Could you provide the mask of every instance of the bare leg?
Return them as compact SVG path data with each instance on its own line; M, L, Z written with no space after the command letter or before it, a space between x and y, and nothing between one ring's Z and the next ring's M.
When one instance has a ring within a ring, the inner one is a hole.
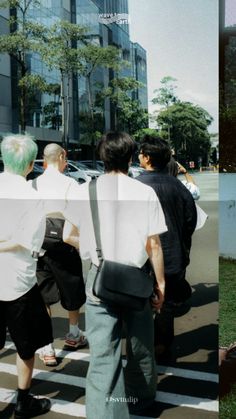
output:
M70 325L78 325L79 317L79 310L74 310L72 311L68 311L69 321Z
M64 348L64 350L75 350L79 348L83 347L87 345L87 340L83 333L80 329L78 325L79 315L79 310L74 310L72 311L68 311L69 321L69 332L66 336Z
M34 355L31 359L27 360L22 360L18 354L17 353L16 359L16 363L18 375L18 388L23 390L25 389L29 389L30 387L32 377L34 362Z

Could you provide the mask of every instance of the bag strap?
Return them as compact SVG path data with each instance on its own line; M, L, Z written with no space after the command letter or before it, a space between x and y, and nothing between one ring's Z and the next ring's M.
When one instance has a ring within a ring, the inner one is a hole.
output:
M96 250L99 262L99 266L102 263L103 259L102 249L101 244L100 227L98 210L97 193L97 189L96 187L97 179L95 178L90 181L89 186L89 191L90 205L92 216L94 230L96 243Z
M39 190L37 188L37 178L34 178L32 181L32 186L35 190Z

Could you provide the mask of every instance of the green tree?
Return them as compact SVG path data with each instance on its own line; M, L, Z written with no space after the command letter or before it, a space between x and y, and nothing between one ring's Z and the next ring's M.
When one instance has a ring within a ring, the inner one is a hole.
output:
M101 118L101 113L97 104L96 98L98 90L93 82L93 77L96 71L100 68L105 68L117 71L120 69L124 62L120 60L120 54L119 49L113 46L101 47L100 45L87 41L79 50L79 57L80 61L79 76L85 77L88 94L88 101L89 115L87 121L87 135L90 135L94 166L95 164L95 145L100 132L98 129Z
M160 137L160 132L159 134L158 130L151 128L143 128L138 130L137 130L133 136L135 140L139 143L145 135L149 135L153 137Z
M95 145L97 136L95 124L97 110L95 104L95 96L96 90L93 81L94 73L100 68L110 68L117 69L120 67L119 50L113 46L103 47L97 44L93 43L87 33L87 28L67 22L60 21L47 30L44 41L40 48L41 57L50 70L55 69L59 70L61 81L61 94L63 113L63 118L62 122L63 128L63 136L65 145L67 145L70 102L70 87L72 76L85 77L88 96L88 105L87 130L90 136L92 149L95 157Z
M131 98L127 98L123 103L122 107L120 107L118 115L118 121L117 128L120 129L127 130L130 135L134 135L137 131L148 126L148 114L147 110L143 109L139 100L132 100Z
M51 26L46 28L41 40L38 50L42 60L51 72L53 70L58 70L58 74L60 79L60 95L62 107L62 118L61 122L62 128L62 140L63 146L68 149L69 133L70 105L71 100L72 78L83 70L79 45L83 43L86 38L87 28L66 21L60 20ZM50 110L50 108L45 110L46 112Z
M161 82L161 88L154 90L154 93L157 95L152 99L152 103L160 105L162 109L167 109L172 105L179 102L179 100L176 95L175 91L177 87L178 86L174 83L178 80L170 76L165 76L165 77L161 79L160 84ZM168 135L168 139L170 142L170 137L171 121L168 121L167 124Z
M153 105L154 104L158 104L165 107L166 108L170 105L178 101L178 99L175 93L177 86L175 85L176 79L170 76L166 76L160 81L161 85L161 88L154 90L154 92L156 95L152 100Z
M37 0L8 0L0 3L0 7L9 7L11 10L11 17L9 21L10 27L10 34L5 34L0 36L0 53L8 53L12 59L17 63L17 76L19 92L19 117L21 132L24 132L26 127L27 111L32 101L32 95L34 95L36 91L47 91L48 87L44 78L34 74L30 74L29 61L29 52L37 52L39 43L38 40L41 37L45 30L44 26L37 23L34 23L28 19L28 12L31 5L37 7L39 3Z
M161 127L163 136L169 138L167 126L171 127L170 135L171 145L173 146L177 158L185 160L194 160L197 162L199 157L205 158L210 149L210 135L208 132L208 127L211 123L213 119L206 110L197 105L195 105L189 102L182 102L178 101L178 102L161 111L158 115L157 120L158 125Z
M100 100L104 100L105 98L109 98L114 110L115 116L115 129L120 130L126 130L132 135L137 131L148 126L148 115L147 110L143 109L141 105L140 101L132 99L132 93L138 88L142 87L142 83L131 77L115 77L110 81L109 86L101 91L99 96Z

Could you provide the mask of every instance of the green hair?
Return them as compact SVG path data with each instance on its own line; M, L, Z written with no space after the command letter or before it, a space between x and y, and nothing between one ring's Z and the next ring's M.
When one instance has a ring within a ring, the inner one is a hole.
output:
M6 135L1 143L1 149L2 157L5 169L12 173L20 175L24 175L26 170L30 163L34 161L37 155L38 149L37 145L33 139L29 135L15 134Z

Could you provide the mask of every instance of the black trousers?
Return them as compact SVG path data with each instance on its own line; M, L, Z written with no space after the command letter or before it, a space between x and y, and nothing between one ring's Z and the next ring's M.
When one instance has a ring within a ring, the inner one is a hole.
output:
M159 313L156 314L154 321L154 337L155 345L163 345L168 347L172 344L174 337L174 313L175 309L174 304L183 302L190 298L192 293L191 288L185 278L186 269L175 275L169 275L165 274L166 285L165 296L165 301L162 308Z

